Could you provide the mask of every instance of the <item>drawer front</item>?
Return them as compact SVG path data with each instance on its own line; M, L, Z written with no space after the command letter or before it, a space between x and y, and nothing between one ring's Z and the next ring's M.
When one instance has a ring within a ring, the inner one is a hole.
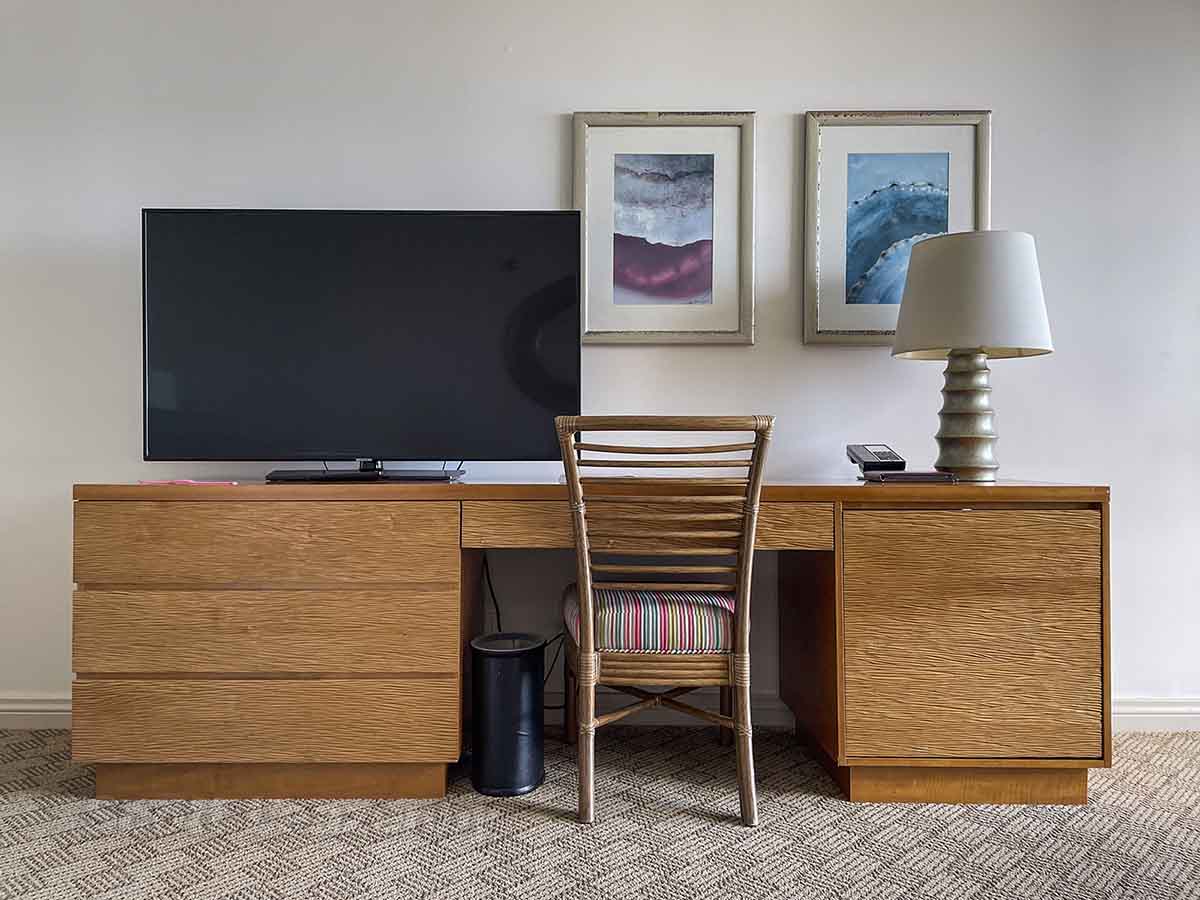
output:
M987 510L847 510L844 514L844 583L845 753L847 757L1100 758L1103 754L1102 543L1100 511L1087 509Z
M399 673L457 673L459 666L459 605L457 580L366 590L178 591L76 591L73 606L73 669L82 673L249 673L272 672Z
M462 505L462 546L471 548L574 548L574 542L570 508L566 501L464 501Z
M569 505L562 501L464 501L462 505L462 546L476 548L571 548L575 546ZM805 502L768 502L760 505L755 546L760 549L806 549L829 550L833 549L833 505L829 503Z
M834 516L832 503L802 502L768 502L760 504L755 543L756 548L769 550L786 549L832 550L834 545Z
M454 678L407 679L205 680L77 680L72 691L72 758L92 762L449 762L459 756L458 680Z
M79 501L75 505L74 580L80 584L139 584L201 586L300 586L447 581L456 579L459 565L459 504L455 502L362 502L248 501L236 502Z

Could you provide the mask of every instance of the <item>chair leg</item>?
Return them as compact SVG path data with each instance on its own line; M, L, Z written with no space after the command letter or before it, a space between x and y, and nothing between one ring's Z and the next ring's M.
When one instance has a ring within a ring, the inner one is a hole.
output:
M738 783L742 825L750 827L756 826L758 821L750 707L750 693L748 685L740 685L735 688L735 733L738 774Z
M595 722L595 682L586 683L579 678L577 717L578 721L578 743L579 785L577 822L590 825L594 820L594 750Z
M719 688L720 694L719 711L722 716L732 717L733 711L733 690L731 686L723 686ZM723 727L718 727L718 737L719 745L724 746L730 746L733 742L733 730Z
M563 672L564 678L564 739L566 744L571 745L577 743L578 721L577 713L578 691L578 685L577 680L568 660L564 660Z

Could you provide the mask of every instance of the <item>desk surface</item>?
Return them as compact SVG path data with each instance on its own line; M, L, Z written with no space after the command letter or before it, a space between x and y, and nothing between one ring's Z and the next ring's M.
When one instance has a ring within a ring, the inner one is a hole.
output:
M566 501L566 485L556 481L493 481L468 479L457 483L293 484L267 484L263 482L242 482L235 486L216 485L75 484L72 498L85 501L156 500L196 501L217 500L487 500ZM992 484L872 484L846 479L797 481L771 481L764 485L761 499L774 502L833 501L866 502L989 502L1036 502L1099 503L1109 500L1109 486L1009 481Z

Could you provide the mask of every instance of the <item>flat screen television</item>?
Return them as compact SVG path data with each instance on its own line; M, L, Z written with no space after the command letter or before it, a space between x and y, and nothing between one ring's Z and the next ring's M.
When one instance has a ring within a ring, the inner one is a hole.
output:
M580 220L577 211L489 212L147 209L143 211L144 459L165 461L550 460L559 457L552 417L580 412Z

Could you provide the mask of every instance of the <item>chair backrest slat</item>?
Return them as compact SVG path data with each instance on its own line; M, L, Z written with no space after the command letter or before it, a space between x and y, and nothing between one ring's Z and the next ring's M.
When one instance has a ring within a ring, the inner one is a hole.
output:
M580 459L577 465L593 467L628 468L727 468L748 467L752 466L752 460L747 459L741 460L714 459L698 460L652 460L588 459Z
M665 447L653 446L601 444L577 442L574 448L578 451L588 451L630 454L699 454L724 453L754 450L756 445L752 442L748 443L705 445L680 447L670 446Z
M571 499L577 551L580 610L579 651L594 653L594 590L699 591L733 594L735 609L734 653L749 652L749 591L753 558L752 552L766 451L773 431L773 417L588 416L555 419ZM749 437L707 444L674 436L705 432L745 432ZM669 432L675 439L662 446L627 442L629 432ZM581 471L594 469L637 470L635 474L581 475ZM626 433L615 442L590 436L611 432ZM743 477L730 477L730 468L747 469ZM725 472L707 476L699 470ZM681 477L679 469L696 470Z

